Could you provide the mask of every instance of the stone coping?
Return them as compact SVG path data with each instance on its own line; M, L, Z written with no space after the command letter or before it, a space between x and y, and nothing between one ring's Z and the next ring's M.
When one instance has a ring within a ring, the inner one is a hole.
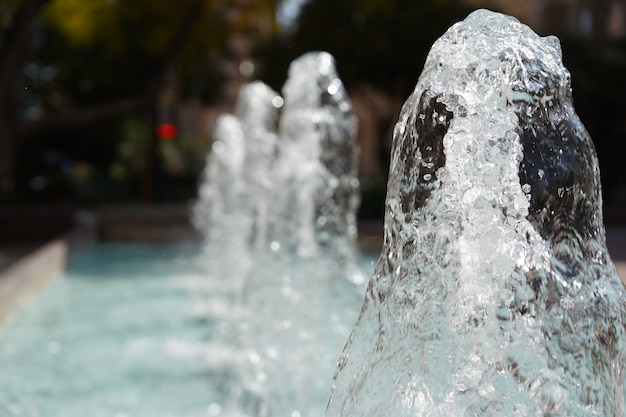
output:
M21 257L0 271L0 323L23 297L36 291L64 272L70 251L94 241L96 235L93 227L82 225L76 227L56 238L41 245L29 253Z
M69 253L78 247L99 240L139 240L158 241L185 240L195 236L186 217L187 211L185 207L177 206L155 208L148 210L144 207L117 206L107 208L98 212L84 212L75 217L76 226L68 232L44 243L33 244L29 247L24 246L19 248L17 260L0 269L0 322L20 298L36 290L64 271ZM626 283L626 226L607 226L607 241L610 253L621 277ZM382 221L359 223L359 247L371 253L378 253L382 245Z

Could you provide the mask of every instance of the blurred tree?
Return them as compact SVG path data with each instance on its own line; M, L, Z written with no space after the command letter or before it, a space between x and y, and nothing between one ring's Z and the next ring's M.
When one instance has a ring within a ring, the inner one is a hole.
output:
M0 24L2 24L2 33L0 37L0 169L0 190L12 187L13 177L13 160L15 125L18 115L17 104L20 91L18 85L23 85L23 74L24 66L28 56L29 45L35 31L35 19L41 8L48 0L32 0L21 3L15 0L3 3L0 9Z
M297 19L292 28L259 51L259 58L264 61L262 76L275 88L280 88L288 63L302 53L313 50L323 50L332 54L337 61L342 79L349 89L358 85L368 84L383 89L392 95L407 97L414 87L433 42L453 23L466 17L470 10L460 0L344 0L340 2L333 0L309 0L303 6Z
M176 83L175 87L185 95L193 89L194 99L200 95L205 102L217 99L221 82L219 61L228 51L227 43L230 29L227 13L232 0L180 0L176 2L97 0L6 0L0 4L0 191L10 189L14 183L16 145L35 139L67 141L77 144L76 134L70 133L90 126L90 135L77 135L97 139L86 145L72 147L101 155L114 153L116 139L109 136L112 131L102 121L139 114L151 119L160 92ZM273 6L277 0L259 0Z
M385 193L386 174L388 169L392 130L403 102L413 90L433 42L454 23L465 18L470 11L461 0L308 0L303 6L296 20L286 31L257 50L259 77L278 91L284 83L289 62L306 52L316 50L327 51L335 57L339 74L347 89L360 118L362 158L361 173L367 172L367 181L362 181L363 197L361 216L382 217L383 207L381 196Z
M260 77L277 90L283 84L289 63L304 52L312 50L326 50L335 56L340 75L353 99L363 99L363 87L374 88L390 97L388 103L401 104L412 90L422 70L423 64L433 42L456 21L464 19L470 11L462 0L327 0L307 0L297 20L287 31L258 50ZM623 75L626 70L626 42L622 40L607 40L605 35L590 39L578 36L560 34L565 64L572 74L573 89L577 110L590 132L596 145L602 171L603 194L608 204L626 205L626 165L621 163L626 151L626 123L623 116L626 112L626 79ZM395 121L390 115L398 116L399 107L393 109L387 114L381 115L383 106L371 106L375 109L367 117L379 117L378 123L382 124L380 142L389 141L390 129ZM594 18L603 24L594 24L592 28L605 34L608 5L617 3L603 0L583 2L592 8ZM543 16L547 21L552 18L557 22L563 21L563 4L556 1L553 16ZM388 148L382 154L388 156Z

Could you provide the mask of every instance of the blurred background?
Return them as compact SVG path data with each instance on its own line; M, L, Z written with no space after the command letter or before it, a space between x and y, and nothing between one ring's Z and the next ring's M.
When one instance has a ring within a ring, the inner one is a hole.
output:
M472 9L483 7L513 15L542 35L555 34L561 39L565 64L571 72L576 109L595 142L600 162L606 223L626 224L626 112L626 0L179 0L175 2L146 0L0 0L0 239L28 238L30 234L53 234L70 223L73 211L123 204L178 205L182 207L196 196L198 177L212 140L211 129L218 115L233 110L240 85L258 78L280 92L290 61L309 50L325 50L334 55L340 75L348 90L360 123L362 204L359 217L365 220L382 219L392 130L401 106L415 85L431 45L451 24L464 18Z

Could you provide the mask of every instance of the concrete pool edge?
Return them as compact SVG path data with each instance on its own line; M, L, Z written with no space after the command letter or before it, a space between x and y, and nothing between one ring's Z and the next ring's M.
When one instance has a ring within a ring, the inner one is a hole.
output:
M0 268L0 323L15 306L16 302L24 296L35 291L63 272L68 258L73 251L87 244L103 241L200 241L197 234L190 225L187 205L150 206L146 205L116 205L103 207L94 211L75 211L73 218L75 226L58 237L35 247L22 256L18 257L5 268ZM620 224L606 225L609 250L619 274L626 283L626 226ZM372 254L378 254L382 245L383 225L381 220L359 220L358 244L361 249Z
M95 241L96 235L95 228L88 224L81 224L74 227L56 238L41 245L31 252L21 257L8 266L0 271L0 324L6 318L19 302L24 297L39 290L56 277L60 276L64 272L70 252Z

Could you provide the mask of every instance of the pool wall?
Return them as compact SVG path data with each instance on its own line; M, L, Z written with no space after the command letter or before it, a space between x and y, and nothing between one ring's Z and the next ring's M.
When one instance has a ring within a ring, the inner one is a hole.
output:
M83 211L75 212L73 217L74 225L70 230L47 242L35 245L5 268L0 267L0 323L20 298L40 288L63 271L71 252L83 246L100 240L109 241L181 241L198 240L199 236L190 225L187 205L140 205L116 205L102 207L94 211ZM611 255L622 279L626 278L626 226L608 225L607 230L607 241ZM378 253L382 244L382 221L377 221L359 222L359 245L362 249L371 253Z
M70 252L94 242L97 236L95 224L93 217L77 215L76 225L68 231L53 239L37 247L29 253L12 262L9 266L0 271L0 323L5 318L19 300L43 287L51 280L59 276L65 269Z

